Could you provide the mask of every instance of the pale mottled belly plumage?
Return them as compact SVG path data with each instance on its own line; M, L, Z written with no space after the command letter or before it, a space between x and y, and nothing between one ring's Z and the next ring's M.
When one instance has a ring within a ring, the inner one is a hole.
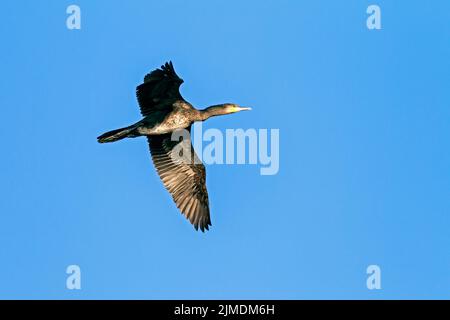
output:
M192 123L191 110L181 109L181 108L175 112L169 113L161 122L155 123L149 119L151 121L145 121L148 119L143 119L140 125L137 129L138 133L142 135L157 135L169 133L174 131L178 129L184 129L189 127Z

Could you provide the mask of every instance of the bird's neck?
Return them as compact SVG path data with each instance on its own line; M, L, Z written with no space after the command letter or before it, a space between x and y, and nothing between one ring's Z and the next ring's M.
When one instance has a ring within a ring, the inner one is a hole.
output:
M226 105L214 105L202 110L199 110L199 113L200 121L203 121L211 117L216 116L229 114L229 112L227 110Z

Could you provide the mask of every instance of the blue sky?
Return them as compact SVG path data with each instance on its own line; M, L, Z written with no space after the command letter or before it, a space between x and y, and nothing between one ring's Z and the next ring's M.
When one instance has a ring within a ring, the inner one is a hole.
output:
M449 1L213 1L25 1L2 1L0 103L2 107L0 174L0 298L56 298L60 299L127 298L248 298L311 299L450 298L450 90ZM134 89L146 73L170 59L185 82L180 90L185 98L198 107L229 101L254 107L254 111L207 121L203 128L280 128L280 173L261 177L258 165L210 165L207 170L213 226L209 233L196 232L178 212L152 166L145 139L134 139L106 145L96 143L99 133L140 120ZM81 266L82 290L66 290L66 266L73 264ZM366 29L366 7L378 3L382 13L382 30ZM380 265L382 290L366 289L366 267L372 264ZM79 4L82 14L81 30L66 29L67 5Z

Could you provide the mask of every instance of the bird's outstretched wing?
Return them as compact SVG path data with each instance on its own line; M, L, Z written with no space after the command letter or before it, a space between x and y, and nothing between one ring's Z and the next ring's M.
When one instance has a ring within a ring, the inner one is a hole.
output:
M195 229L208 230L211 224L210 217L208 194L206 187L206 174L205 167L198 158L191 144L190 135L183 137L182 141L172 141L171 134L166 134L148 137L151 155L157 171L165 187L171 194L177 206L185 217L194 225Z
M157 110L171 108L173 102L177 100L184 100L179 91L180 85L184 82L175 72L172 62L167 62L159 68L146 75L144 78L144 83L136 87L136 93L142 116L146 116Z

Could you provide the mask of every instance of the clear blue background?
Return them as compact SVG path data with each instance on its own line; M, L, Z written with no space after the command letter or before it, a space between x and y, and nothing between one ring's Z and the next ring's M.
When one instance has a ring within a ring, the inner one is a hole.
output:
M0 103L1 107L0 298L369 298L450 298L450 3L445 1L168 1L75 1L82 9L82 29L70 31L66 27L68 1L1 1ZM254 107L254 111L208 121L203 128L280 128L280 172L274 176L260 176L258 166L207 166L213 226L209 233L196 232L178 212L152 166L145 139L133 139L103 146L95 142L98 134L140 119L134 90L146 73L170 59L185 82L181 89L183 96L198 107L229 101ZM366 7L375 2L382 9L382 31L371 31L366 28ZM366 266L376 264L382 268L382 290L372 292L366 288ZM82 271L82 291L65 289L67 265L78 264Z

